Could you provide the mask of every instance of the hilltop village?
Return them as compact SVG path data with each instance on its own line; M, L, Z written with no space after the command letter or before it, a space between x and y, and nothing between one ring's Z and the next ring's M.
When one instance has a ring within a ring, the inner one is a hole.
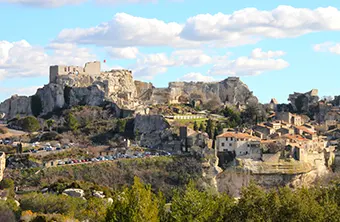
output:
M171 82L167 88L156 88L150 83L133 80L132 72L128 70L114 70L102 72L100 61L86 63L84 67L74 66L50 66L50 82L30 97L14 95L0 104L0 146L2 153L0 157L0 179L14 179L17 193L30 191L49 192L54 189L42 183L46 180L53 184L68 179L60 173L63 169L82 166L89 172L111 162L121 166L127 158L131 161L152 159L181 158L176 166L164 169L158 165L151 169L158 173L157 179L153 178L154 174L146 176L147 172L134 169L131 174L124 177L104 171L97 171L92 176L103 183L125 184L125 179L135 174L142 175L148 181L157 187L164 183L163 188L181 184L182 174L190 178L192 174L202 179L207 186L221 192L226 192L238 198L242 187L254 180L262 187L267 188L287 185L293 187L309 186L325 178L330 178L340 170L339 142L340 138L340 96L330 99L320 99L316 88L306 93L294 93L288 96L289 104L279 104L274 98L267 104L261 104L253 93L239 78L231 77L219 82ZM66 195L83 196L85 191L77 187L70 186L61 191ZM89 176L78 175L77 180L94 182ZM48 170L53 170L53 177L47 178ZM105 198L104 194L97 191L94 195ZM177 170L181 176L173 178ZM40 178L35 183L33 178ZM31 169L35 174L30 175ZM21 170L21 176L17 170Z

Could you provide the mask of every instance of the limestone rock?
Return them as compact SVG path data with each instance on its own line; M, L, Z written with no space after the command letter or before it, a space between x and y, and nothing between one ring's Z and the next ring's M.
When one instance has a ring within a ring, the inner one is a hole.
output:
M2 103L0 105L0 113L4 114L4 118L5 116L8 120L9 119L16 117L16 115L26 116L28 115L32 115L31 104L31 98L26 96L21 96L15 95L10 98L6 100Z
M83 198L84 196L84 190L80 189L67 189L63 191L64 196L65 194L72 197L78 197Z
M99 198L104 199L105 197L105 196L103 192L104 191L93 191L93 196Z
M46 85L42 88L38 90L36 95L40 97L43 109L42 112L45 114L57 109L63 108L65 104L64 91L64 90L63 86L58 84L51 83L47 85Z
M305 93L299 93L295 92L294 94L290 94L288 100L290 101L294 111L297 112L308 112L310 111L310 107L315 104L318 103L319 99L318 94L318 90L316 89L314 89L310 91Z
M172 134L170 130L170 126L168 122L162 116L158 115L137 115L134 121L134 134L138 133L139 134L141 138L140 142L142 146L144 146L152 148L159 148L164 146L166 142L171 140Z

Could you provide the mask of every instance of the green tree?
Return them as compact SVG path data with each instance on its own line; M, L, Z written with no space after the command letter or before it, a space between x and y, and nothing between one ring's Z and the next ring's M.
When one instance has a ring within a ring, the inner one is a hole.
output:
M78 129L79 125L79 123L76 117L71 113L71 112L67 114L65 120L65 125L69 130L76 131Z
M208 137L212 139L213 138L214 130L214 125L212 120L210 119L208 119L207 122L205 132L210 136Z
M201 122L199 127L199 131L203 132L202 131L204 130L204 126L203 122Z
M216 196L212 195L212 194L205 191L202 192L197 190L194 183L191 181L186 187L185 191L181 193L177 191L174 196L171 203L171 217L172 221L176 221L180 222L185 221L195 221L199 222L204 221L214 221L213 218L218 208L218 203L219 202L215 201Z
M198 126L196 120L194 123L193 129L196 131L198 130Z
M46 122L47 127L48 125L49 131L52 131L52 129L55 123L55 120L51 119L48 119Z
M135 177L133 186L130 188L125 188L122 192L117 194L112 205L108 208L105 220L109 222L113 222L117 221L122 222L155 222L159 221L159 207L159 202L156 195L152 193L150 185L145 185L141 183L139 178Z
M32 116L28 116L23 118L18 121L18 125L25 131L32 132L38 131L40 128L40 124L36 117Z
M127 123L126 119L117 119L115 131L119 133L121 133L125 132L126 124Z

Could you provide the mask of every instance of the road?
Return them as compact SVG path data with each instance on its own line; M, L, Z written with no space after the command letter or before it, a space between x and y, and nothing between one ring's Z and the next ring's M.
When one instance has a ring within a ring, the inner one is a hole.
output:
M7 127L7 124L0 124L0 127L4 127L4 128L8 129L8 133L6 134L0 134L0 139L8 137L19 136L27 134L27 133L22 131L16 130L11 129Z

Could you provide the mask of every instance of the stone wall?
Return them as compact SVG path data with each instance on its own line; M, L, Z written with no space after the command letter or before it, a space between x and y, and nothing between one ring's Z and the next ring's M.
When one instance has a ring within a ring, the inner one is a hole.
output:
M0 152L0 180L1 182L3 178L3 174L6 166L6 156L4 152Z

